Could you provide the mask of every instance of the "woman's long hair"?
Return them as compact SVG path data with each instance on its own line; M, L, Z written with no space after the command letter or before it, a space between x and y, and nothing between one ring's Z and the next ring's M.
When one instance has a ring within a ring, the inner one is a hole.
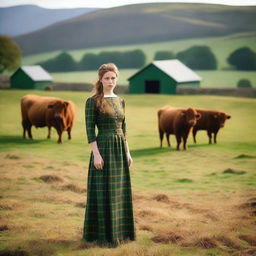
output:
M117 77L118 75L118 70L117 66L113 63L108 63L100 66L98 70L98 79L96 83L95 82L95 86L93 98L95 98L96 102L96 104L99 110L104 113L105 111L105 103L104 98L103 85L101 81L101 80L105 73L109 72L110 71L116 73Z

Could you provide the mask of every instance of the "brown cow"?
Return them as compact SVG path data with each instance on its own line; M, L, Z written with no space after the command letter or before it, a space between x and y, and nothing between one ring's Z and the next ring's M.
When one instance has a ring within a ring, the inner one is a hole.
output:
M194 143L196 143L196 134L198 130L206 130L209 138L209 144L212 144L212 132L214 135L214 143L217 143L216 139L217 135L218 132L220 128L224 127L224 126L226 119L230 119L232 117L231 116L223 112L222 112L215 110L200 109L196 109L197 112L201 114L201 117L193 128L193 135Z
M180 145L182 138L183 140L183 147L185 151L186 149L186 144L189 133L191 129L196 123L200 116L193 108L183 109L177 108L168 107L164 108L161 108L158 112L159 135L160 137L160 147L162 147L162 142L164 135L165 132L167 140L169 148L170 146L169 135L171 134L175 134L177 143L177 148L175 149L179 150Z
M50 138L51 134L51 127L53 126L57 131L59 137L58 139L58 143L62 143L62 132L67 130L68 134L68 139L71 139L71 130L73 125L75 114L75 106L73 102L64 100L59 98L49 97L45 97L34 95L26 95L21 98L22 127L23 125L23 138L26 138L26 131L28 134L28 138L32 139L31 129L33 125L38 128L48 126L48 134L47 138Z

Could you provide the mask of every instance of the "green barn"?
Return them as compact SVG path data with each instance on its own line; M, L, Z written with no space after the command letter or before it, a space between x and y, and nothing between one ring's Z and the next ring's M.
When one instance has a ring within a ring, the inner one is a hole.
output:
M33 66L23 66L17 69L12 75L10 79L11 87L11 88L22 89L36 89L43 90L50 86L51 87L53 83L52 78L49 73L44 70L41 66L37 65Z
M169 60L155 61L146 66L133 75L129 79L129 92L132 94L154 93L159 94L176 94L176 87L200 87L200 82L202 79L194 72L180 61L175 59L176 60Z

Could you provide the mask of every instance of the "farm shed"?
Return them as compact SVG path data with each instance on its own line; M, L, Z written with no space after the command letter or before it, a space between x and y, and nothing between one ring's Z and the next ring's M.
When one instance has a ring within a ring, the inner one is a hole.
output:
M23 66L17 69L12 75L10 79L11 84L11 88L24 89L35 89L44 90L47 86L51 86L53 84L52 80L53 80L49 73L44 70L41 66L37 65L33 66Z
M153 93L164 94L176 94L176 87L200 87L200 82L202 79L193 71L178 60L169 60L155 61L146 66L133 75L129 79L129 92L133 94Z

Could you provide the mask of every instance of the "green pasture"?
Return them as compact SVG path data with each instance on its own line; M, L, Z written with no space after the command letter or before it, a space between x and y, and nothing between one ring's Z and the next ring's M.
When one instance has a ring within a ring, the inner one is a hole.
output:
M195 45L206 45L210 47L216 56L218 63L218 70L214 71L196 71L203 79L201 83L202 87L207 88L211 87L218 88L236 88L237 82L241 79L249 79L254 87L256 87L256 72L237 71L231 70L226 60L230 53L236 49L245 46L249 47L256 52L256 46L255 42L256 38L255 33L244 33L221 37L197 38L193 39L179 40L147 44L129 45L122 46L102 47L85 49L69 50L68 51L74 58L78 62L85 53L98 53L102 51L125 51L137 49L143 50L146 55L146 63L153 61L153 58L156 51L167 50L173 51L175 53L186 49ZM80 83L84 82L89 83L94 83L96 78L95 75L95 71L83 71L79 72L51 73L55 82L75 82ZM28 56L24 56L22 61L24 65L32 65L53 57L60 53L59 51L50 52ZM135 73L138 69L122 69L119 80L120 85L128 85L128 78Z
M89 53L94 53L96 54L103 51L125 51L137 49L141 49L145 53L146 57L146 64L152 61L156 51L160 51L165 50L174 52L175 54L180 51L184 50L195 45L205 45L210 47L216 56L218 63L218 69L224 69L229 68L229 64L225 61L230 54L232 52L238 48L243 47L249 47L256 52L256 46L255 42L256 38L256 33L243 33L241 34L236 34L228 36L218 37L214 37L196 38L181 40L175 40L163 42L152 43L131 45L102 47L82 49L67 50L73 57L78 62L84 54ZM56 51L37 54L28 56L24 56L22 62L23 65L31 65L54 57L62 51L60 50Z
M201 85L202 88L237 88L237 84L240 79L245 79L245 78L250 80L253 87L256 87L256 71L243 71L221 70L215 71L195 71L202 78ZM60 82L81 83L90 83L95 84L96 80L96 71L85 71L83 72L77 72L55 73L51 74L55 82ZM130 83L127 79L138 71L135 69L125 69L121 70L118 82L121 85L127 85Z
M256 121L255 111L256 99L209 96L185 96L151 95L121 95L126 101L127 107L126 111L129 143L134 162L132 169L133 186L137 189L144 190L185 190L218 190L249 189L255 187L256 139L255 125ZM12 90L0 90L0 124L0 138L1 152L17 152L27 157L37 157L49 159L66 160L84 163L87 167L90 149L86 139L84 117L84 102L90 93L72 92L52 92ZM188 151L175 151L176 142L174 136L171 136L172 148L167 148L164 140L164 147L160 150L157 125L157 109L165 105L171 105L177 107L196 107L223 110L233 117L226 122L225 128L220 130L218 137L218 143L214 145L208 145L208 139L205 131L197 132L198 144L194 144L190 135L188 142ZM68 142L65 132L62 146L57 144L57 133L53 130L52 140L46 140L47 128L31 129L35 140L22 140L22 134L21 119L19 101L21 97L28 93L35 93L39 95L51 95L74 101L77 107L77 111L72 140ZM224 172L228 169L232 169L232 173Z
M243 208L248 199L255 199L256 175L255 171L256 161L256 133L255 128L256 118L255 113L256 99L213 96L127 95L119 95L126 100L126 115L129 145L134 162L131 168L131 179L134 198L134 206L137 238L135 242L124 244L115 249L89 245L81 241L85 207L87 170L90 151L85 132L84 113L85 100L90 94L86 92L72 92L13 90L0 90L0 173L1 177L0 214L0 255L51 256L171 256L226 256L249 255L242 252L255 250L255 221L247 208ZM205 131L198 132L196 146L189 137L187 151L175 151L176 143L174 136L170 136L172 147L168 148L165 139L163 148L159 148L157 120L157 109L166 105L181 107L196 107L223 110L232 116L218 135L217 144L209 145ZM63 137L63 144L57 144L57 133L53 131L51 140L46 139L47 128L32 128L33 140L23 140L22 135L21 118L19 101L22 96L29 93L60 97L67 100L72 100L76 105L76 116L72 140L68 142L66 132ZM172 241L167 242L162 239L173 235L183 237L188 244ZM65 180L60 182L43 181L42 174ZM161 237L160 243L152 241L153 236ZM216 241L217 245L209 247L209 241ZM155 196L159 197L160 201L154 200ZM166 198L167 202L161 201ZM189 244L190 240L195 242Z

